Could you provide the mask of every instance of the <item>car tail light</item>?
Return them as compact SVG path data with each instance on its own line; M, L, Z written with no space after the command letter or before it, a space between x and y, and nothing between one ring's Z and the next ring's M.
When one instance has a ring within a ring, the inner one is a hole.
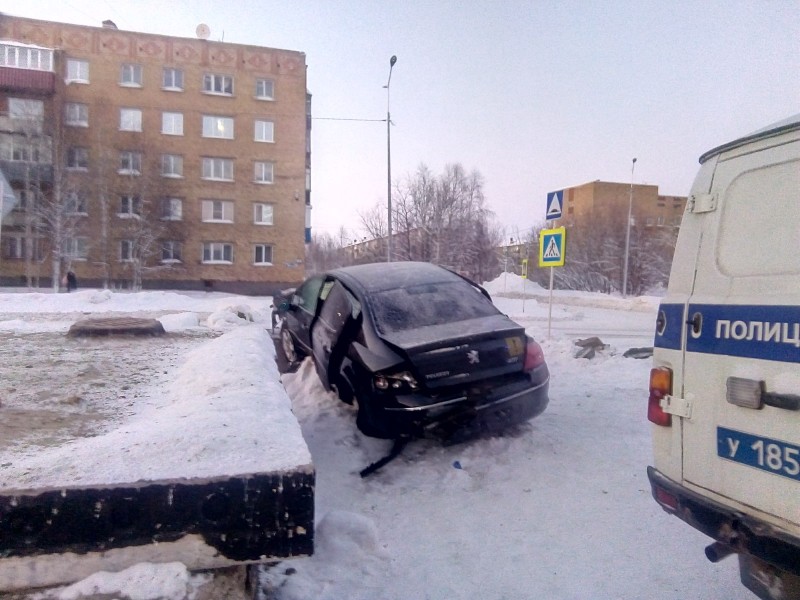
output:
M672 370L666 367L658 367L651 369L650 378L648 409L648 419L656 425L665 426L671 426L671 415L665 412L660 404L661 399L672 394Z
M418 383L411 373L404 371L404 372L393 374L381 374L375 375L374 380L375 387L380 390L384 390L391 389L398 392L403 391L416 390L418 387Z
M524 361L523 366L524 371L528 372L545 363L544 353L540 345L536 341L531 338L527 338L527 341Z

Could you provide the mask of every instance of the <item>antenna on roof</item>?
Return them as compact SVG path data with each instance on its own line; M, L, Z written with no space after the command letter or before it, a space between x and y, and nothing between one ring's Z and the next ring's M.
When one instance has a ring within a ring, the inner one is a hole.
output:
M196 36L200 39L208 39L210 35L210 29L208 25L201 23L196 28Z

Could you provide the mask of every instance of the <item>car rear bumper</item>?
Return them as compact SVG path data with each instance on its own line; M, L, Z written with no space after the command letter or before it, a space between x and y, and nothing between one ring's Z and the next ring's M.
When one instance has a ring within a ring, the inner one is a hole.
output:
M497 432L535 417L545 410L549 402L549 373L545 364L533 373L512 379L486 383L449 396L434 399L420 395L405 395L396 397L397 403L385 409L392 418L415 423L452 443L489 433Z
M784 585L797 585L797 579L800 575L800 539L764 521L733 509L689 489L667 477L653 467L648 465L647 471L653 497L664 510L678 517L698 530L712 538L740 556L740 568L742 583L761 598L771 598L764 586L765 572L771 577L784 578ZM796 598L800 597L792 595L783 598Z

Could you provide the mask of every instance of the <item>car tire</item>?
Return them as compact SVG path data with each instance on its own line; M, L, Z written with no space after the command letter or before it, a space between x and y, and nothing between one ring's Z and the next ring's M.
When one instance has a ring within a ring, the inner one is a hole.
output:
M293 364L299 361L301 357L301 353L297 349L291 334L285 327L282 327L280 335L281 339L281 347L285 357L289 364Z
M359 430L366 436L384 439L391 439L395 437L395 433L391 425L387 420L385 414L381 414L375 405L375 401L369 390L365 390L363 385L358 387L353 399L353 404L357 407L356 424Z
M340 400L345 403L351 405L353 404L355 396L353 389L347 380L343 375L339 375L332 384L332 387L336 392Z

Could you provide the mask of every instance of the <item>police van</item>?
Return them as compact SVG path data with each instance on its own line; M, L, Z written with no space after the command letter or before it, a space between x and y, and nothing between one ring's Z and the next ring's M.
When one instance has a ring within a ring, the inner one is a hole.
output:
M647 467L653 498L666 510L713 538L705 553L712 562L737 553L742 583L762 599L800 599L800 114L703 154L680 228L667 293L658 310L647 416L653 424L654 466Z

